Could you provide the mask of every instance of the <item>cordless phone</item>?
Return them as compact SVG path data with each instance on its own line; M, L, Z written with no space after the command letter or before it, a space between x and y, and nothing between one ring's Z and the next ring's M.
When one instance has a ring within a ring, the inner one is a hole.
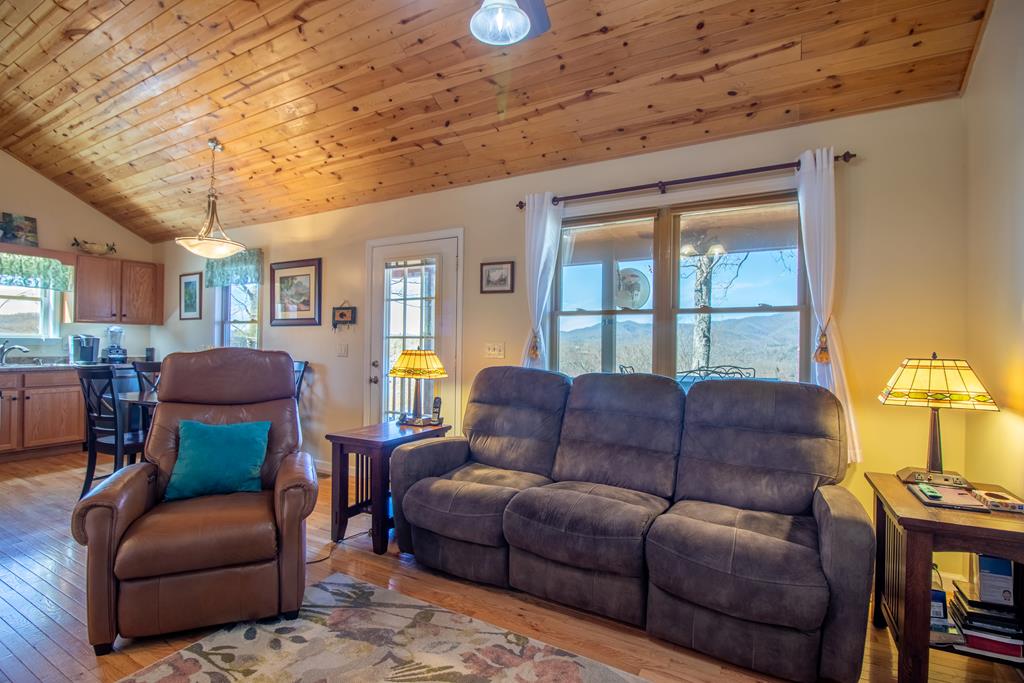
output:
M436 425L440 425L442 423L441 412L442 399L436 395L433 401L431 417L432 417L431 422Z

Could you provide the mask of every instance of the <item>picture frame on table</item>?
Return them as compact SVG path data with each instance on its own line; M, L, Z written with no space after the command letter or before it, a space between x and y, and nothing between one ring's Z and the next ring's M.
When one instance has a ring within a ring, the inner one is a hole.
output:
M270 290L271 326L319 326L321 322L322 296L322 258L315 258L274 263L270 263Z
M514 261L499 261L497 262L485 262L480 264L480 293L484 294L503 293L514 293L514 285L515 265Z
M201 320L203 304L203 273L199 272L179 274L179 320Z

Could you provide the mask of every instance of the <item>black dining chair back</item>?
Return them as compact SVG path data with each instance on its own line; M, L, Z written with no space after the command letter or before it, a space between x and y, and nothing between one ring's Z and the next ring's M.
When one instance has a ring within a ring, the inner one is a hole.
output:
M134 369L138 379L140 391L157 391L160 379L161 365L161 361L139 361L131 363Z
M305 375L309 365L309 361L293 361L293 367L295 382L295 397L296 401L299 401Z
M90 489L94 480L105 477L95 477L97 454L102 453L114 456L114 471L122 468L126 454L130 463L134 463L144 444L144 436L139 427L141 419L124 410L118 399L118 394L138 390L137 378L107 366L78 368L78 374L86 409L88 458L81 497L85 495Z

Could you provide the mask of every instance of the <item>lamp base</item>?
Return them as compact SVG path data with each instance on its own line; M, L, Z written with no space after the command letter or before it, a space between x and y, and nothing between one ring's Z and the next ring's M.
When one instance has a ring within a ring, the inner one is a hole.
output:
M958 487L969 489L974 489L973 485L964 477L958 473L950 471L930 471L926 469L906 467L899 470L896 474L901 482L914 484L921 483Z

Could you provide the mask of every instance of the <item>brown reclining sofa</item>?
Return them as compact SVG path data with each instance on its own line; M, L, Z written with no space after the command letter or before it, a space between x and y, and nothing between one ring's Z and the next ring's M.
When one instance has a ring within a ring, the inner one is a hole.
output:
M475 379L464 421L465 438L432 439L401 446L392 455L391 469L397 540L401 551L413 553L422 564L471 580L516 589L643 627L655 636L761 672L798 681L857 681L861 669L872 574L874 536L864 509L848 490L838 486L847 468L843 411L829 391L809 384L747 380L706 381L694 385L687 396L673 379L651 375L587 374L572 380L558 373L510 367L485 368Z

